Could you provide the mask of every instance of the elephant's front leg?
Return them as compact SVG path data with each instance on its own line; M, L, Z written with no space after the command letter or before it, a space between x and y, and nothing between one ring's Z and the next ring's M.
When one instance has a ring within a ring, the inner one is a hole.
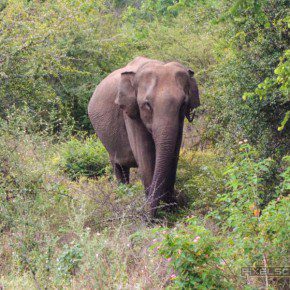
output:
M129 140L133 154L136 160L138 166L138 170L141 176L141 179L144 186L146 196L148 196L150 189L150 185L151 185L154 172L155 162L155 147L154 142L151 135L141 121L137 119L132 119L125 116L125 122Z
M143 153L140 152L140 155L138 163L138 169L141 176L141 179L144 186L146 197L148 197L150 191L150 187L151 185L154 172L154 162L155 162L154 158L148 157L151 154L155 156L154 149L154 145L153 148L144 148L141 150Z

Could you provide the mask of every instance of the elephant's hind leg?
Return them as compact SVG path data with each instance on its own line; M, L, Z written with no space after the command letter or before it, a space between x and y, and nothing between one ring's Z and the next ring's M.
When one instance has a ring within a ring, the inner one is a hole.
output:
M116 163L113 164L114 170L114 172L118 181L118 182L122 183L127 184L129 183L130 169L130 167L120 165Z

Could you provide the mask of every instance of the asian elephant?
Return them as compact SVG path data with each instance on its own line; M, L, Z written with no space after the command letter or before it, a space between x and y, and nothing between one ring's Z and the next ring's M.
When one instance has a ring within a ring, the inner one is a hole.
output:
M141 175L150 207L150 214L154 217L160 201L168 203L176 202L174 191L178 159L182 137L184 116L191 122L194 116L194 109L200 105L198 87L193 76L194 72L177 62L163 62L143 57L137 57L126 66L111 73L98 85L88 105L88 114L95 131L107 150L117 179L123 183L129 183L129 172L131 167L137 167Z

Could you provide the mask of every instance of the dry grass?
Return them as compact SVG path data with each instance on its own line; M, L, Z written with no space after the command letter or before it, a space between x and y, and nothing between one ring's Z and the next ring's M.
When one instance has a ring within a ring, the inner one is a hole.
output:
M83 289L161 289L169 280L170 275L166 261L150 248L156 238L151 229L159 225L150 223L146 213L146 204L142 186L134 172L133 177L134 182L132 186L118 186L110 175L97 179L82 178L76 181L72 181L58 170L53 164L52 160L60 145L54 145L49 141L43 142L24 134L21 139L7 138L1 145L2 156L6 155L6 179L16 178L19 184L5 182L1 183L1 192L3 215L3 220L1 224L0 249L0 284L6 289L42 289L46 288ZM60 264L60 259L66 255L75 255L74 250L75 245L79 246L82 257L75 263L65 258ZM69 274L65 272L66 267L70 267L70 262L73 266L73 270ZM8 190L10 198L6 199Z

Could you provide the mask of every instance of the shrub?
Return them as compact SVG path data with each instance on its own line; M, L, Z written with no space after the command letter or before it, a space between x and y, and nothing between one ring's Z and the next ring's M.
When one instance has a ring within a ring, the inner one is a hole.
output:
M173 229L161 228L163 239L156 245L161 255L168 259L173 270L171 277L173 289L235 289L243 285L248 289L257 289L254 287L268 285L279 288L282 284L283 278L280 282L268 276L265 283L265 277L251 279L241 276L240 272L242 267L259 266L267 267L278 266L287 266L287 250L289 246L289 221L290 203L287 194L290 188L289 161L289 156L284 157L281 164L269 158L265 159L261 158L256 150L245 141L241 146L236 158L223 169L219 167L221 174L225 171L225 175L221 178L222 183L226 183L218 194L210 191L215 187L209 188L210 200L204 194L197 202L205 207L211 199L214 210L206 215L204 221L198 223L195 217L188 218L181 222ZM195 162L196 169L191 171L189 159L185 157L186 163L182 160L182 174L185 184L194 180L198 185L195 190L200 186L204 188L202 182L198 182L199 177L207 183L211 176L203 173ZM214 162L209 167L213 173L215 167ZM213 196L217 196L216 201L212 200ZM197 204L193 202L193 206Z
M4 4L0 1L1 22L0 49L1 58L0 89L0 116L5 118L5 110L15 104L18 108L22 108L24 102L28 103L31 109L40 113L44 119L50 122L54 122L53 126L56 131L62 130L62 122L73 121L75 128L91 130L91 126L87 114L87 103L95 87L105 75L114 69L119 67L133 58L134 50L131 38L131 33L122 33L120 27L120 16L111 9L111 5L102 0L76 1L40 1L12 0Z
M282 122L289 110L288 72L287 50L289 46L289 41L287 20L289 12L287 0L243 1L235 0L223 2L221 20L225 20L222 32L215 48L216 53L215 57L217 62L210 77L215 80L208 86L208 93L216 96L208 115L210 119L212 135L217 135L216 141L222 140L225 147L233 147L233 140L246 137L257 147L265 158L275 154L280 157L289 151L289 127L286 123L284 130ZM282 132L277 130L280 125Z
M211 150L203 151L181 150L180 159L178 166L177 183L177 187L183 191L191 201L191 207L195 210L201 210L204 214L213 208L217 194L223 192L225 185L225 178L223 174L223 169L225 165L225 161L219 156L219 153Z
M220 220L220 234L224 237L220 247L224 249L223 254L233 271L239 272L242 266L287 266L287 256L286 252L289 247L289 223L290 219L289 212L289 197L285 196L289 190L289 157L284 157L284 164L276 170L277 164L271 159L261 159L253 148L248 144L243 144L240 149L240 153L236 157L235 161L228 166L226 173L228 179L227 186L227 190L223 194L218 196L217 202L219 206L214 213L209 214ZM269 179L279 180L279 185L269 183ZM274 286L276 281L267 281ZM257 283L263 285L264 281L257 281ZM273 171L276 175L273 179ZM282 171L279 176L278 171Z
M219 247L224 259L231 270L232 273L240 273L242 267L287 267L288 262L289 236L289 224L290 220L289 216L290 208L289 197L282 197L273 200L261 211L256 206L252 204L247 208L237 203L242 209L240 212L236 205L231 206L236 209L231 214L227 220L225 220L220 232L221 237ZM264 277L252 279L244 277L236 286L248 283L250 289L257 289L258 286L265 287L267 284L273 288L270 289L282 289L283 283L285 283L285 279L276 279L272 277Z
M190 217L185 220L185 223L179 225L164 236L164 238L160 244L158 244L160 254L167 258L174 270L174 272L171 276L171 280L178 289L223 289L230 285L223 277L224 276L219 266L224 262L218 257L217 252L216 239L210 231L198 224L196 217Z
M109 163L108 155L106 150L99 140L93 136L82 140L73 137L71 140L65 143L58 157L56 157L55 161L65 173L67 173L70 178L74 180L81 176L92 177L100 176L104 174Z
M148 225L144 223L145 216L144 207L144 196L140 183L130 186L118 186L106 176L95 179L81 178L75 181L70 180L51 164L51 156L64 145L45 135L27 132L25 122L11 118L8 123L0 118L0 248L0 285L13 289L56 288L101 289L108 288L112 289L123 288L127 289L139 284L141 288L152 289L160 289L167 277L159 274L161 270L165 272L165 268L158 257L149 256L146 251L152 239L146 234ZM137 246L131 240L130 235L137 230L144 233ZM89 140L83 141L75 140L80 149ZM100 144L95 137L90 142L95 151L95 143ZM55 161L61 161L57 155Z
M232 221L234 217L242 226L249 220L249 213L248 209L251 208L257 210L257 215L266 204L273 199L278 197L278 194L275 190L275 183L272 181L278 179L277 163L271 158L264 159L260 158L258 152L249 144L246 143L241 145L240 150L235 159L226 169L225 174L227 178L227 191L218 196L217 200L219 207L218 211L222 212L222 208L231 218Z
M57 259L57 268L60 276L63 277L68 277L71 275L75 275L83 256L84 255L80 245L78 244L70 246L66 244L64 247L63 251Z

